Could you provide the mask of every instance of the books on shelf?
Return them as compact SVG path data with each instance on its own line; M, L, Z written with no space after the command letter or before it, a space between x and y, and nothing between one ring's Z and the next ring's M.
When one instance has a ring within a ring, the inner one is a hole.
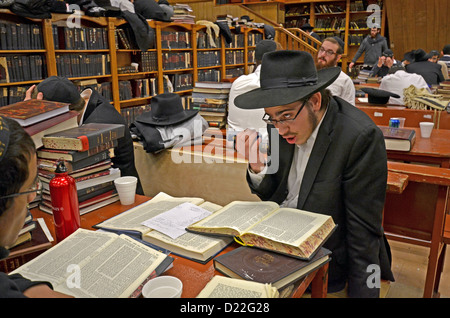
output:
M213 262L216 270L229 277L269 284L281 290L304 277L318 268L322 265L331 260L330 255L332 252L322 247L310 261L306 261L265 250L241 246L241 247L216 257Z
M0 116L8 117L17 121L22 127L26 127L56 116L65 113L69 111L69 105L70 104L43 100L31 99L30 100L22 101L6 106L0 108Z
M261 248L307 260L311 259L331 234L336 226L331 216L290 208L280 208L278 204L270 201L258 202L236 201L230 203L215 213L187 227L188 231L210 235L219 235L235 237L245 245ZM289 223L287 225L285 219L289 219ZM279 231L272 230L279 227ZM269 227L272 231L267 231Z
M415 142L416 138L416 134L414 129L400 128L396 128L383 126L379 126L379 127L383 133L386 147L387 150L410 151Z
M80 229L56 245L11 273L18 273L31 280L47 281L52 284L54 290L80 298L113 298L136 297L135 291L149 278L160 275L173 262L172 258L161 252L154 249L131 237L102 231L94 231ZM91 277L78 282L70 279L70 275L73 275L73 271L67 271L68 268L77 269L81 277ZM69 281L76 285L70 286ZM48 267L54 270L48 271ZM78 248L73 248L74 244ZM105 268L104 264L109 264Z
M89 123L81 126L65 130L55 133L47 135L42 138L43 144L45 148L65 150L72 150L85 151L102 144L124 137L125 125L111 124Z
M151 218L169 210L185 202L189 202L197 205L212 212L216 211L220 206L207 202L200 198L188 198L184 197L178 198L172 197L164 193L160 193L150 200L140 205L118 215L101 223L96 225L95 228L112 231L125 231L130 234L132 233L145 241L169 250L173 253L193 260L202 263L206 263L214 256L221 251L232 242L232 238L224 238L205 236L200 234L190 233L186 233L175 239L168 236L143 225L141 223Z
M265 284L251 281L241 280L233 278L215 275L206 285L197 296L197 298L279 298L279 293L277 289L269 284Z
M55 116L32 125L23 128L31 136L34 143L35 143L36 149L40 148L43 144L42 142L42 138L44 135L54 133L63 130L76 127L78 126L78 122L77 118L78 114L76 111L71 111Z

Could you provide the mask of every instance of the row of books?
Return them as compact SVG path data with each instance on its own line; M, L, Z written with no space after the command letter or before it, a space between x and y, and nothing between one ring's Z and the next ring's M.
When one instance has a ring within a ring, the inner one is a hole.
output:
M128 128L136 119L136 118L145 112L149 111L151 108L151 104L146 104L148 105L144 105L129 107L123 108L122 107L120 111L122 116L127 124Z
M316 4L315 7L315 13L321 14L319 13L341 13L345 12L341 5L333 4Z
M161 31L161 48L164 49L176 49L191 48L190 34L189 32L175 31Z
M306 5L298 6L293 6L287 9L286 14L285 12L285 17L297 17L301 15L309 15L310 9L310 5L308 4L304 4Z
M156 71L158 70L157 63L157 52L153 51L146 51L144 52L140 51L135 54L133 54L133 58L132 56L134 62L139 64L138 69L141 72L151 72Z
M247 44L249 46L256 46L257 43L264 39L264 37L262 33L248 33L247 40L248 41Z
M191 52L166 52L162 54L162 66L164 70L168 70L185 69L192 68L192 63Z
M205 70L198 70L197 75L198 81L204 81L219 82L221 79L221 72L220 70L212 69L209 69Z
M123 28L117 28L115 31L115 37L116 49L137 49L137 45L132 32L129 27L125 27Z
M157 84L157 78L147 78L145 79L138 79L119 81L119 96L120 100L127 100L135 98L147 97L156 95L158 89Z
M111 73L110 66L110 54L56 54L56 61L57 71L59 76L68 77L75 77L92 76L107 75Z
M239 48L244 47L245 41L244 34L240 33L236 34L232 34L230 43L226 43L225 41L225 47L228 48Z
M309 18L307 17L300 17L302 18L294 19L287 19L284 24L285 28L301 28L304 24L309 23Z
M80 50L85 50L108 49L108 37L106 28L86 27L65 27L54 25L52 25L53 37L55 49Z
M367 20L365 19L356 19L358 20L351 21L349 26L351 30L366 29L368 28L367 24Z
M232 83L230 82L196 82L194 88L193 88L191 104L192 109L198 110L200 115L208 122L209 128L215 128L219 129L224 127L226 125L227 117L228 96Z
M0 107L5 106L24 100L26 93L27 89L31 86L11 86L9 87L1 87L0 90Z
M315 20L315 29L316 31L321 30L332 30L345 29L345 25L346 19L342 17L320 17Z
M199 31L196 33L197 39L197 47L198 49L221 48L221 38L219 37L212 37L212 38L204 31Z
M221 55L219 51L198 51L197 54L197 66L200 67L218 66L221 65Z
M0 50L37 50L44 49L44 46L42 34L42 29L40 25L32 23L10 23L2 21L0 24Z
M240 64L244 63L244 50L234 50L232 51L226 51L225 54L225 63L226 65L235 64Z
M349 34L348 39L348 44L351 45L361 45L362 42L367 35L365 34Z
M182 73L178 74L170 74L168 75L169 79L172 84L174 93L175 92L189 90L193 89L193 74L189 73Z
M241 75L245 74L245 70L244 67L237 67L233 68L227 68L226 71L225 78L229 79L230 78L235 78L240 76Z
M45 59L44 55L10 55L6 56L0 56L0 83L20 82L25 81L39 80L47 76L47 71Z

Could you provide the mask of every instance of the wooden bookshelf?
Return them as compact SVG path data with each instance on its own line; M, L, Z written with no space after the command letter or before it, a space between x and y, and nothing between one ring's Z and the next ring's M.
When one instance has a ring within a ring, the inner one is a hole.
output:
M324 0L320 1L315 1L290 1L285 3L285 19L284 26L287 28L300 28L303 24L308 23L315 27L314 31L323 39L332 36L339 36L345 42L344 52L342 60L342 68L345 69L358 50L361 41L369 34L370 30L367 26L367 21L375 12L367 10L377 4L380 10L376 12L381 28L381 35L384 36L386 27L386 14L382 0L352 0L328 1ZM360 64L364 61L362 55L356 64Z
M164 81L168 78L175 84L174 91L184 98L190 96L195 82L199 80L213 80L208 75L213 74L216 81L226 80L228 72L235 76L250 73L254 62L251 56L256 44L255 39L262 39L264 34L263 29L241 27L240 41L231 47L226 44L222 36L218 37L216 46L205 46L205 42L199 44L199 38L207 36L206 26L202 25L149 21L149 26L155 30L155 40L154 47L144 52L140 50L130 33L131 29L126 21L122 19L99 17L77 16L75 21L73 15L65 14L52 14L52 19L30 19L17 16L3 8L0 12L0 23L9 23L13 25L32 24L39 27L39 40L41 47L23 49L19 46L11 47L5 45L0 51L0 57L29 56L38 55L44 60L40 76L12 82L2 77L0 81L0 94L7 95L1 99L4 105L8 104L9 90L16 101L22 100L28 87L41 81L49 76L57 75L67 77L78 85L97 82L99 86L108 86L110 102L125 116L141 112L151 103L152 96L168 91ZM102 57L99 72L92 72L97 67L87 67L91 57ZM101 45L94 45L91 32L99 35L102 41ZM146 83L145 93L137 94L136 85L145 85L141 83ZM216 58L211 62L204 64L204 59L200 59L207 55L212 55ZM226 64L226 56L240 55L238 59ZM78 23L76 30L70 25L74 22ZM137 69L132 67L132 63L138 63ZM13 71L6 64L7 72ZM231 28L233 33L237 36L235 30ZM0 36L0 46L3 40Z

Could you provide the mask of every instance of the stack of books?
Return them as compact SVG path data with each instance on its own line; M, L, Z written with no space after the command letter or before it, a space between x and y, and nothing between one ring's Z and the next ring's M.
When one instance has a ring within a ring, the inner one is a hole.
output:
M195 24L195 17L196 16L192 15L193 11L191 7L187 4L178 4L178 3L173 6L174 11L174 15L170 19L174 22L191 24Z
M69 111L69 104L35 99L24 101L22 101L6 106L0 108L0 116L8 117L17 121L32 138L37 148L42 147L42 137L46 134L57 132L66 129L78 126L77 117L77 112Z
M75 179L80 211L80 216L84 214L119 200L113 181L120 176L120 170L112 168L111 155L111 149L117 146L117 140L124 136L124 126L113 124L97 124L91 123L42 137L44 148L38 150L38 175L43 186L43 193L41 202L39 206L40 210L52 214L52 209L49 185L51 179L55 176L55 172L58 161L64 160L69 174Z
M210 128L215 128L219 129L225 127L227 118L227 109L229 93L232 83L230 82L196 82L193 89L191 105L192 109L199 110L199 114L208 122Z
M445 99L450 99L450 81L443 81L437 86L436 90L436 94L441 95Z

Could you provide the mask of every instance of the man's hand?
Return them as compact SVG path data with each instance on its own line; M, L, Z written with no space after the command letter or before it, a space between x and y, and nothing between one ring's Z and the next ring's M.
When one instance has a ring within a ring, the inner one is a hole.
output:
M249 162L250 168L253 172L258 173L262 171L265 168L267 159L267 154L260 150L261 138L257 131L251 129L247 129L236 135L235 150Z
M34 90L36 87L36 85L32 85L26 92L25 98L24 101L32 99L32 95ZM43 94L42 92L38 92L36 99L42 100L43 98Z
M351 71L351 70L355 64L356 63L351 62L349 65L349 71Z
M386 57L384 56L380 56L378 60L377 66L380 68L384 65L386 61Z

